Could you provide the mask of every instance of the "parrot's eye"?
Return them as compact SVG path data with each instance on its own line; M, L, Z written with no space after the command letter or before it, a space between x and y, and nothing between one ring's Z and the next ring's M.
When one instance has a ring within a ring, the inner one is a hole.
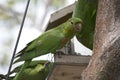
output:
M72 20L71 23L72 24L73 24Z

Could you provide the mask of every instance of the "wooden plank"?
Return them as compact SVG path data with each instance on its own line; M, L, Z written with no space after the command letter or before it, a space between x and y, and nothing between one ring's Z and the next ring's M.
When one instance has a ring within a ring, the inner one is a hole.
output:
M82 72L87 66L91 57L92 56L88 56L76 55L61 55L61 57L60 57L57 55L55 55L55 63L54 67L52 71L49 75L47 79L48 80L80 80L81 78L81 74Z
M90 60L91 56L87 56L77 55L61 55L61 57L60 57L57 55L55 55L54 59L55 57L55 63L69 64L88 64Z
M80 80L82 71L86 68L87 65L64 65L59 64L55 65L55 68L54 68L52 73L48 78L47 80Z

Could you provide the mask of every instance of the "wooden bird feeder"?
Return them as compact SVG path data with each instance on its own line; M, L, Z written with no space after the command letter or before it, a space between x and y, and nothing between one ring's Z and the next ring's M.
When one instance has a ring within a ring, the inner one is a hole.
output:
M80 80L82 71L85 69L88 64L91 57L90 56L74 55L74 45L73 41L69 41L71 42L66 45L70 45L69 47L71 48L70 50L72 51L69 51L69 48L67 47L65 47L62 49L60 50L66 54L67 55L61 55L61 57L58 57L57 53L55 56L54 54L54 60L55 62L54 66L52 70L48 76L47 80ZM55 12L56 13L51 14L51 17L48 23L46 30L48 30L57 26L63 23L69 19L70 18L71 18L73 11L75 7L76 2L62 9Z
M55 63L52 71L48 77L48 79L46 80L80 80L81 78L81 74L82 72L87 66L91 57L89 56L84 56L78 55L80 56L76 55L62 55L60 59L58 55L55 55Z

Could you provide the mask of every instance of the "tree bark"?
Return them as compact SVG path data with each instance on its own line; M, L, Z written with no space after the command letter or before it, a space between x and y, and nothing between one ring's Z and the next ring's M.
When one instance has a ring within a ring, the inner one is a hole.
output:
M96 24L94 39L94 47L93 51L94 53L87 68L84 71L82 75L82 80L120 80L120 0L99 0L97 15Z

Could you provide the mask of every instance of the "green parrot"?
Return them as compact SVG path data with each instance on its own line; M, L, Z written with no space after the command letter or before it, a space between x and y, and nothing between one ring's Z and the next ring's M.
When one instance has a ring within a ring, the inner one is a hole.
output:
M21 80L45 80L50 71L52 67L53 63L46 60L34 60L36 61L31 61L31 64L30 62L29 66L24 69L22 74L20 75L22 75L20 79ZM10 74L17 73L21 70L19 69L21 68L23 64L19 66L18 66L11 71ZM11 76L10 75L9 80L14 80L12 79L16 76ZM3 78L5 78L6 75L5 74Z
M27 46L16 55L16 59L18 56L18 59L14 62L17 63L15 62L25 61L23 66L22 66L20 71L16 76L14 79L15 80L20 80L20 77L22 77L23 70L28 66L29 66L30 63L32 59L39 56L44 55L51 52L51 53L55 53L56 50L60 49L75 35L77 31L79 31L80 28L81 30L81 23L82 21L78 18L72 18L68 20L64 23L53 29L49 30L45 32L37 38L29 43L28 42Z
M98 0L78 0L77 5L76 3L75 11L74 9L72 17L76 17L81 19L82 21L82 29L76 34L76 38L79 39L77 40L83 44L83 45L92 50L93 48L93 42L95 27L96 15L98 3Z

